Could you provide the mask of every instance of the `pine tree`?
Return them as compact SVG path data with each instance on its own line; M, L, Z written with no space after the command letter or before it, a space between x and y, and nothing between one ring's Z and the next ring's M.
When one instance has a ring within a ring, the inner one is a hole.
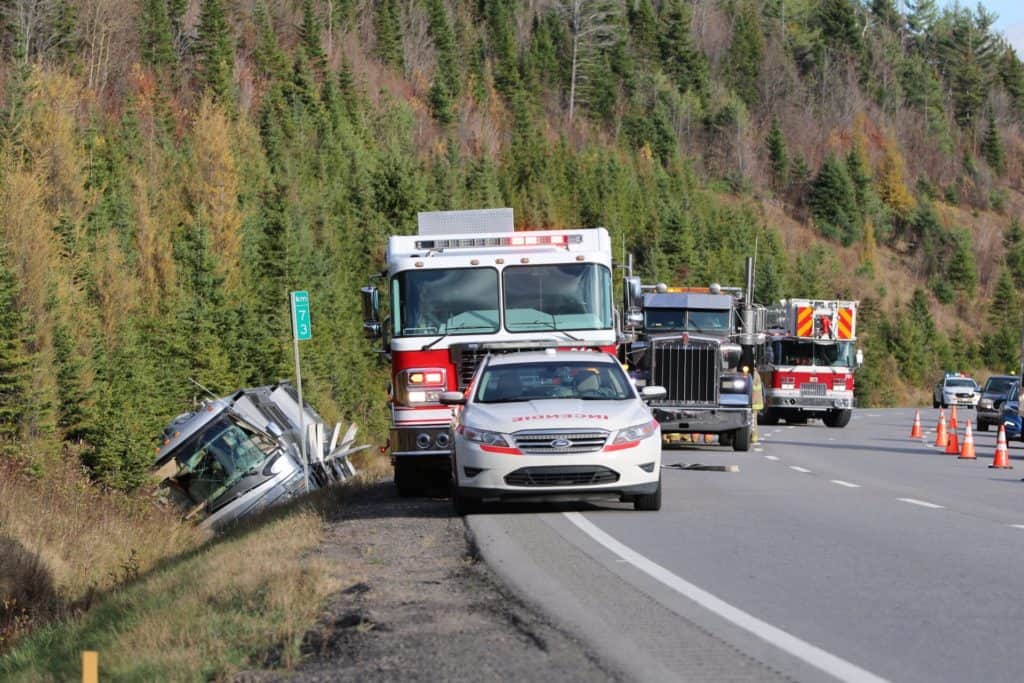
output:
M287 77L289 70L288 59L279 45L277 34L272 26L271 19L263 3L259 3L254 10L254 20L258 33L257 44L253 55L256 65L266 78L274 80L283 80Z
M964 292L969 295L973 294L978 280L978 271L970 234L964 230L958 230L953 235L954 243L952 253L949 260L946 276L948 281L956 290Z
M450 25L443 0L428 0L429 27L438 55L438 59L433 82L428 96L434 116L442 125L452 121L454 116L451 110L452 105L459 92L459 75L454 34Z
M990 116L988 126L985 132L981 145L981 150L984 157L989 166L995 171L997 175L1002 175L1005 170L1005 155L997 126L996 125L994 116Z
M643 60L648 61L656 59L658 55L658 32L657 21L651 0L639 0L629 5L627 15L631 36L631 42L638 57Z
M871 0L870 5L871 12L886 26L892 30L897 30L902 26L903 20L896 6L894 0Z
M311 65L318 70L322 70L326 65L326 55L323 48L321 32L322 28L320 19L317 15L312 0L304 0L303 5L302 21L299 28L299 37Z
M195 51L198 58L197 76L202 90L210 92L218 102L228 106L233 104L232 90L233 86L234 49L234 39L229 25L223 0L203 0L200 12Z
M1012 48L1006 47L999 62L999 75L1003 86L1009 96L1014 110L1014 114L1018 120L1024 119L1024 67Z
M401 40L401 32L400 9L396 0L376 0L374 7L374 25L376 33L376 54L384 63L400 68L404 68L404 58Z
M809 201L816 224L825 236L837 239L847 246L853 243L859 235L858 215L855 190L844 164L830 153L824 161L815 179L812 184Z
M1019 288L1024 288L1024 230L1018 217L1014 216L1010 221L1003 238L1003 248L1006 265L1014 280L1015 285Z
M772 119L772 125L765 143L767 149L771 171L773 187L778 191L784 189L788 182L789 160L784 137L779 126L779 121L777 116Z
M0 244L0 454L13 454L17 452L23 424L31 409L30 400L31 356L26 345L29 331L24 314L18 307L19 284L9 267L6 246Z
M174 64L176 57L172 24L169 14L166 0L144 0L141 15L141 52L144 63L153 68L158 70Z
M692 17L689 5L685 0L666 0L661 9L658 26L658 41L663 67L681 92L692 91L702 99L706 99L710 93L709 68L706 57L696 45L691 32Z
M75 348L74 337L66 324L56 326L54 334L54 351L57 370L57 381L59 401L57 413L57 425L63 431L64 439L70 442L81 441L89 432L91 398L83 385L83 378L86 362Z
M821 37L825 45L830 46L837 45L851 53L860 53L863 49L863 42L861 36L861 23L857 15L859 4L854 0L822 0L818 4L814 24L821 32Z
M752 109L757 106L760 100L759 78L764 49L764 38L762 32L758 8L752 0L744 3L738 9L734 20L732 40L726 55L726 80L747 106Z

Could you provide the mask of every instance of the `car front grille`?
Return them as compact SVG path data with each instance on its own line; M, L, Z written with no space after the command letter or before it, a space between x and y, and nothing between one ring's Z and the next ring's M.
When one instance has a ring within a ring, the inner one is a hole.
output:
M545 430L543 431L520 431L512 434L515 445L525 454L542 455L576 454L600 451L604 446L610 433L603 431L589 431Z
M619 474L613 470L602 466L548 466L544 467L526 467L515 470L504 477L505 483L510 486L531 487L548 487L594 485L616 483L619 479Z
M800 396L818 397L827 396L827 384L820 382L816 382L812 383L803 384L800 389Z
M652 401L651 405L676 405L713 406L718 404L719 369L721 364L717 344L698 341L683 342L674 340L663 340L653 342L651 376L650 384L667 388L667 397L662 400Z

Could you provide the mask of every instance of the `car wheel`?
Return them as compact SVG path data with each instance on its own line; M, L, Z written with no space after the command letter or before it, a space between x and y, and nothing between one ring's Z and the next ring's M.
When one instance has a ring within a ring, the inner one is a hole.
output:
M660 475L655 492L651 494L643 494L639 495L634 498L634 509L640 511L657 511L661 509L662 499L662 487Z
M939 402L937 401L933 398L933 409L938 409L940 406Z
M979 420L977 424L977 431L982 432L986 432L988 429L988 424L987 422L983 422Z

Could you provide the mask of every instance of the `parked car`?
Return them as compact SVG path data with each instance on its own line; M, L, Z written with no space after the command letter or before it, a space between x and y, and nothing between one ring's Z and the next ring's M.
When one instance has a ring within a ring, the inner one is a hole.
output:
M989 425L998 426L1002 421L1003 405L1011 392L1016 396L1015 388L1019 383L1019 379L1013 375L999 375L989 377L982 388L980 398L977 404L977 431L987 431Z
M979 387L974 379L959 373L946 373L942 380L936 384L933 393L933 408L941 407L946 408L952 405L972 408L976 407L980 397Z
M458 406L454 426L453 503L459 515L479 511L482 502L609 498L632 503L637 510L659 510L661 505L661 430L644 401L662 398L667 394L663 387L646 386L639 392L614 357L603 352L545 350L486 356L465 392L445 392L439 397L442 403Z
M1019 439L1024 440L1024 421L1019 413L1020 383L1014 385L1003 405L1002 416L1006 437L1008 440Z

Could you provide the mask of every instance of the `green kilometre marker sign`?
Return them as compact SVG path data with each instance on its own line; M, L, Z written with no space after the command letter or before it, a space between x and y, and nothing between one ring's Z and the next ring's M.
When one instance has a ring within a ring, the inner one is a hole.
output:
M301 449L301 454L304 470L306 492L309 493L309 466L307 454L307 438L305 423L305 413L302 388L299 347L298 342L311 339L312 335L309 295L307 291L291 291L290 297L296 376L296 384L299 407L299 430Z

